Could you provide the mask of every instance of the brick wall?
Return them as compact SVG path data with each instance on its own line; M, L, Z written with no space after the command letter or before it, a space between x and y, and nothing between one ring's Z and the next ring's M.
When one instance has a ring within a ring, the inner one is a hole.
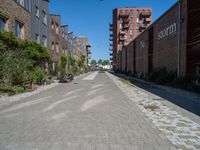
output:
M141 73L145 74L148 73L148 30L147 30L142 33L144 34L142 34L137 38L135 42L136 44L135 55L136 53L136 67L135 69L136 73L140 74Z
M16 4L15 0L0 0L0 14L1 16L6 18L7 20L6 24L7 26L8 31L13 31L11 32L15 33L15 21L17 21L23 24L24 30L24 39L29 39L30 37L30 13L17 3Z

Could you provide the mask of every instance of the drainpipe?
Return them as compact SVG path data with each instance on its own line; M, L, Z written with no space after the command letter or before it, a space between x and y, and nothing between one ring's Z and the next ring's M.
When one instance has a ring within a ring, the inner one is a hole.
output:
M178 64L177 69L178 67L177 72L177 76L180 77L180 57L181 45L180 47L181 40L180 42L181 38L181 0L179 0L178 3L179 10L178 17L179 21L178 19Z

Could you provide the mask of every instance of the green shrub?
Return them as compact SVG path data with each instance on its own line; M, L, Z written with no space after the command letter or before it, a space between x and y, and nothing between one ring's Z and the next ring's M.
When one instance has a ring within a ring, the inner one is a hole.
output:
M46 82L46 76L45 72L43 68L38 67L36 68L31 72L29 78L30 76L30 80L32 83L43 84Z
M24 87L17 85L15 87L14 85L11 89L11 93L15 94L19 94L24 92L25 91Z
M166 85L173 85L174 80L177 78L176 73L175 71L169 71L165 68L160 68L160 69L153 71L150 75L149 73L148 80L157 84Z
M46 77L44 69L40 68L36 68L35 71L35 73L37 84L42 84L46 81Z

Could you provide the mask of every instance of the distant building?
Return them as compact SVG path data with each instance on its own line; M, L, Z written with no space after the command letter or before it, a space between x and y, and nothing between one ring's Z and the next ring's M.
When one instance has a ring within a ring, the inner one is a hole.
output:
M17 37L24 40L30 38L30 12L26 10L13 0L0 0L0 29L6 31L12 31L15 35Z
M150 8L117 8L113 10L113 20L111 24L110 25L110 32L111 30L110 37L110 42L111 40L110 47L112 48L110 48L112 59L113 62L112 62L114 69L117 63L117 56L118 52L122 50L123 47L127 45L148 27L152 22L152 9Z
M85 56L85 65L89 64L88 63L89 54L91 53L89 49L88 50L89 43L88 38L85 36L78 36L77 38L79 46L80 54Z

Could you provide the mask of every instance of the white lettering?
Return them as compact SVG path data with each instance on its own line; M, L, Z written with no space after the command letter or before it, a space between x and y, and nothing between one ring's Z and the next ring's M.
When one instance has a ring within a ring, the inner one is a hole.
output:
M159 32L157 36L158 36L158 40L160 40L164 39L164 38L169 36L177 32L175 31L177 30L176 27L176 23L173 24Z

